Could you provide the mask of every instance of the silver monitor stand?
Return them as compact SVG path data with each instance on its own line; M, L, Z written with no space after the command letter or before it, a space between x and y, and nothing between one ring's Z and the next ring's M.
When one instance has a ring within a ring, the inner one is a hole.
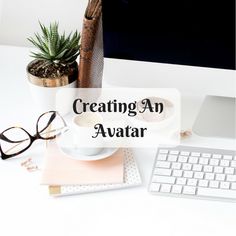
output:
M223 138L227 138L236 139L236 98L228 97L206 96L199 113L197 117L193 126L193 132L200 136L207 137Z

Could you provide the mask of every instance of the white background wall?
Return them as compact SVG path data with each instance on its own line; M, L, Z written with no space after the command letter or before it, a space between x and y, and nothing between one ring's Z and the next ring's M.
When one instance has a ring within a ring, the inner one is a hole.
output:
M52 21L58 21L60 30L68 32L72 31L77 30L81 31L82 26L82 22L83 16L88 0L0 0L0 44L9 45L24 46L28 46L30 45L26 38L32 35L39 30L38 21L39 19L42 23L47 24Z

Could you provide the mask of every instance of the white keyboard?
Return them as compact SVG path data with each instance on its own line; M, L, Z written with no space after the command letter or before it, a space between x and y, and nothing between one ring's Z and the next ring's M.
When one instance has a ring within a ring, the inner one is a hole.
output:
M173 196L190 196L194 197L236 201L236 151L211 149L180 146L175 148L160 148L158 149L149 187L149 191L152 193L163 194Z

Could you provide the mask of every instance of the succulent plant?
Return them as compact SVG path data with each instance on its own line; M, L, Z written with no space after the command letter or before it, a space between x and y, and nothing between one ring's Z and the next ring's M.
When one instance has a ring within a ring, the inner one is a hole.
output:
M66 65L74 63L78 56L80 52L80 34L76 30L72 35L72 31L67 37L64 33L60 35L58 29L58 22L51 23L49 27L45 27L42 23L39 22L42 33L42 35L35 33L35 38L34 36L27 39L40 51L36 53L31 51L32 55L31 56L39 60L43 60L47 63L45 64Z

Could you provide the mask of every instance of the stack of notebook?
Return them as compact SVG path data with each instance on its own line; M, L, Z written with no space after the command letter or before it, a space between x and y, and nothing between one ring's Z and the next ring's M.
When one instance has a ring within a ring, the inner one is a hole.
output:
M117 189L141 185L141 178L134 158L131 149L119 149L113 154L105 159L94 161L80 161L72 159L68 155L63 153L57 145L55 141L50 141L47 146L45 157L45 161L42 176L41 184L48 185L50 195L57 196L76 194Z

